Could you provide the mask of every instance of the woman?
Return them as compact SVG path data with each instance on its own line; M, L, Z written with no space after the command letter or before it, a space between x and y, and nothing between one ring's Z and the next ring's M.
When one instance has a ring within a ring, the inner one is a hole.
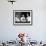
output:
M21 18L21 22L26 22L26 20L24 14L23 14Z
M27 21L27 22L31 21L31 17L27 12L27 19L26 17Z

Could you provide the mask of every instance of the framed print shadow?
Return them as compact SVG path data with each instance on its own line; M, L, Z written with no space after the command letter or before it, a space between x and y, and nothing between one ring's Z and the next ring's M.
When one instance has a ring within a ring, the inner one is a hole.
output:
M32 25L32 10L13 10L13 25Z

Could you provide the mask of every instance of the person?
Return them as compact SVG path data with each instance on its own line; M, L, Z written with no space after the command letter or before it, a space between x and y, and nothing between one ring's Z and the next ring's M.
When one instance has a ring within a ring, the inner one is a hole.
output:
M23 14L21 18L21 22L26 22L26 20L24 14Z
M31 21L31 16L29 16L28 12L27 14L27 18L26 18L28 22Z
M16 14L15 20L16 22L20 22L19 16L17 15Z

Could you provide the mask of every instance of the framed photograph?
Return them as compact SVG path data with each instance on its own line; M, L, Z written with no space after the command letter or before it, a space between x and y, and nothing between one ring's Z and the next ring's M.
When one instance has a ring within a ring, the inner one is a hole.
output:
M13 10L13 24L16 25L32 25L32 10Z

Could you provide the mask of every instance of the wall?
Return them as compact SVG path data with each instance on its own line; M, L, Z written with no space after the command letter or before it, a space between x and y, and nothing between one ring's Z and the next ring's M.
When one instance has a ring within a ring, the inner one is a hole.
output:
M10 39L14 40L15 40L15 39L17 36L18 32L23 32L30 33L31 34L31 38L34 40L41 41L39 40L44 40L42 41L46 40L46 1L44 0L17 0L16 3L13 4L13 5L9 2L6 0L0 0L0 40L12 40ZM24 9L33 10L33 25L31 26L14 26L13 23L13 10L26 10Z

